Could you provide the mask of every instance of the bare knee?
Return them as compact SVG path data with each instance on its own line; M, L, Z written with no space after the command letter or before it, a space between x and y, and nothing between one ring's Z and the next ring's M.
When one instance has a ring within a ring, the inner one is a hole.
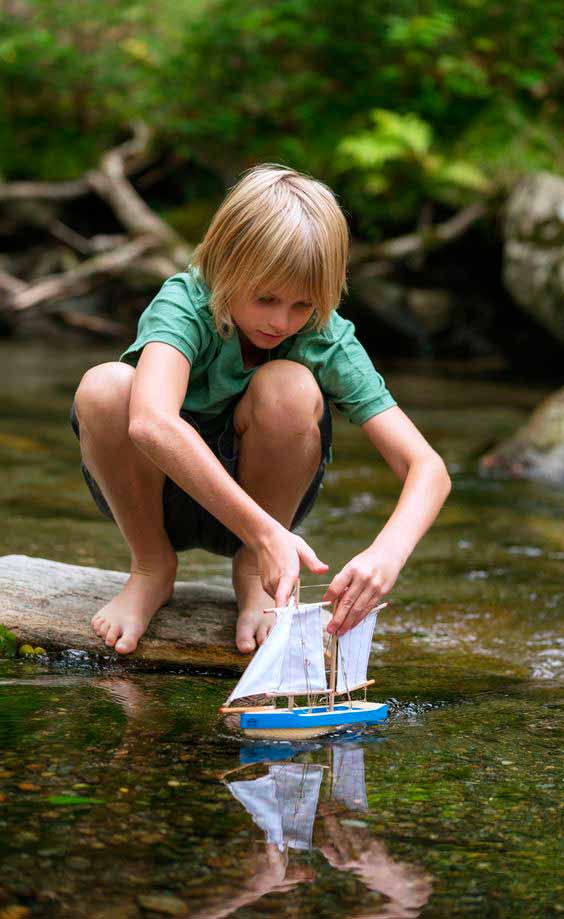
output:
M135 371L130 365L118 362L107 362L90 368L82 378L75 395L75 408L80 424L87 424L105 419L109 416L113 417L121 412L127 420L128 415L132 381Z
M264 365L255 373L245 396L246 404L242 406L239 421L243 431L252 423L270 437L311 434L316 437L318 433L318 422L323 410L323 398L317 382L309 369L296 362L285 360L277 360ZM237 427L237 416L235 422Z

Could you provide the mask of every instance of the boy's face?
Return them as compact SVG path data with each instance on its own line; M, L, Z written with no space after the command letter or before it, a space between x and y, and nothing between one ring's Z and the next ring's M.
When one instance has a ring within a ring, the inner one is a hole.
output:
M236 326L246 339L258 348L265 349L274 348L287 338L295 334L308 322L314 311L314 306L300 291L287 285L283 287L253 290L245 292L239 291L231 296L231 315Z

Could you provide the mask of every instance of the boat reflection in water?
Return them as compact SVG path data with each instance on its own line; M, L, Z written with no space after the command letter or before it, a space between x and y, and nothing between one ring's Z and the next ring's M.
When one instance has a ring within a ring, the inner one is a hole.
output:
M274 763L269 765L267 774L258 778L227 782L227 786L235 798L243 805L254 821L264 832L267 844L274 844L282 851L285 847L311 850L313 829L324 773L329 771L330 797L351 810L368 810L364 777L364 752L361 746L334 746L326 748L332 760L332 766L291 762L282 764Z
M361 815L369 813L364 772L364 746L354 739L336 744L273 745L242 749L240 766L222 777L231 794L241 804L264 835L266 847L261 857L258 851L252 861L255 869L241 890L221 907L219 902L197 914L200 918L225 916L269 893L287 890L316 880L315 870L297 860L300 851L314 850L322 854L334 871L352 873L366 887L367 898L358 913L350 913L364 918L411 919L418 916L431 895L431 879L421 868L393 860L380 840L375 839ZM281 757L291 758L305 753L318 762L280 761ZM247 777L249 772L263 770L257 777ZM292 850L298 850L296 857L292 857Z

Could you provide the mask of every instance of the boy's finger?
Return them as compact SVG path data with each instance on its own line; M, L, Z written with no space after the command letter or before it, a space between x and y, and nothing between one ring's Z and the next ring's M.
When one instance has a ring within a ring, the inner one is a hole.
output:
M357 600L346 612L340 628L332 628L331 631L336 631L339 637L357 625L374 610L379 611L388 605L388 603L377 603L381 598L382 594L377 594L367 602ZM343 609L334 611L338 619L342 619ZM328 624L327 628L335 622L335 617Z
M349 584L350 577L346 572L341 571L333 578L322 599L322 601L327 601L332 602L340 597Z
M370 588L360 592L356 600L349 609L345 620L337 632L338 636L340 637L360 623L376 604L381 594Z
M314 551L310 547L306 545L303 549L299 550L300 561L306 565L312 573L323 573L327 570L329 566L318 558Z
M334 615L327 628L330 633L344 634L351 627L352 621L350 615L352 609L362 590L356 587L351 583L341 596L334 611Z
M294 580L291 576L285 575L280 580L276 591L275 602L275 606L278 607L286 606L292 593L294 586Z

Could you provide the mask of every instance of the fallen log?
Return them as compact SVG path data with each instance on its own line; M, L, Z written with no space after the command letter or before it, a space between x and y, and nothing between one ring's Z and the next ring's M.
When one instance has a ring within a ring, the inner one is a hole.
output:
M42 214L34 213L32 220L70 248L88 257L71 268L52 274L34 273L31 279L25 281L4 271L0 274L0 289L4 291L2 314L6 322L22 321L22 316L33 308L45 307L48 313L52 304L65 297L77 297L89 292L109 277L143 274L160 284L167 277L186 268L194 247L181 237L146 203L129 178L131 171L146 161L151 132L143 122L134 122L131 138L103 155L97 167L89 171L82 179L65 182L28 182L0 183L0 202L58 202L79 197L93 191L106 202L125 231L112 241L99 236L88 239L61 221L55 213L48 209Z
M91 629L90 618L117 594L127 579L128 573L63 563L22 555L0 556L0 623L13 633L19 642L54 650L76 649L106 656L112 661L140 661L161 665L184 664L206 669L243 670L250 657L238 653L235 644L236 603L232 590L199 582L176 582L172 600L157 613L135 652L124 656L107 647Z

